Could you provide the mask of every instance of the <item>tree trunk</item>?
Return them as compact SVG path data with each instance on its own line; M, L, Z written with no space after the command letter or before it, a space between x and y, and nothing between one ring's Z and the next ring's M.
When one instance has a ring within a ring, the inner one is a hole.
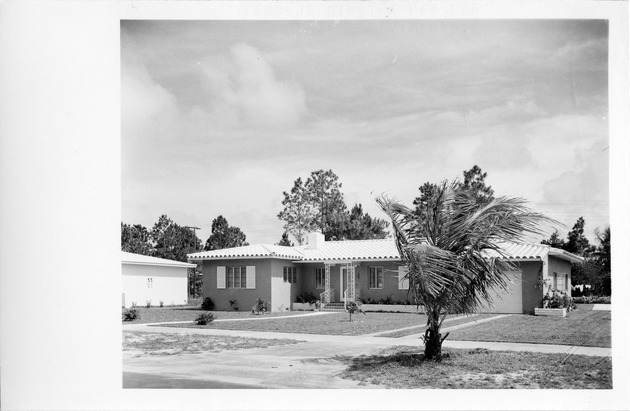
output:
M442 355L442 343L444 339L440 332L440 322L439 313L433 312L428 312L428 327L423 338L425 346L425 350L424 353L425 359L429 359L440 360Z

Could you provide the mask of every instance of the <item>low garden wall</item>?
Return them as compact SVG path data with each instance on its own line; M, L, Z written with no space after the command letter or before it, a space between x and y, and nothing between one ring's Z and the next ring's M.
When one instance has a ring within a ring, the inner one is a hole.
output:
M423 313L424 311L423 306L417 307L416 305L380 304L363 304L359 306L363 311L368 312L404 312ZM303 303L291 303L291 311L314 311L320 308L315 304Z
M566 317L567 312L566 308L535 308L535 315L538 316L555 316Z

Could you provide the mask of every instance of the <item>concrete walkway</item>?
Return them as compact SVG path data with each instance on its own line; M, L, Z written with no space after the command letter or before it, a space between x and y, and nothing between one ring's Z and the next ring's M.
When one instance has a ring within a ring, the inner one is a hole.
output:
M384 348L395 346L419 346L423 343L420 339L421 333L398 338L387 338L370 335L350 336L291 333L232 330L147 326L147 324L123 325L123 331L189 334L223 336L233 336L251 338L276 339L290 339L307 342L329 343L333 344L333 355L334 351L334 344L338 344L341 352L343 346L349 346L355 348L362 346ZM584 347L564 345L520 343L499 342L465 341L455 341L446 339L443 344L444 347L471 349L484 348L491 350L518 351L529 351L533 352L569 354L605 357L611 355L611 348L599 347ZM474 325L484 321L491 321L497 317L487 319L461 325ZM447 326L443 331L449 331ZM456 326L450 329L460 327Z

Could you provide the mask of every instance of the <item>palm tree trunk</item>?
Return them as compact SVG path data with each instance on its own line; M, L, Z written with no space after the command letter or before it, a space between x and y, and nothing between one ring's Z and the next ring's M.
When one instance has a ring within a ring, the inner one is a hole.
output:
M442 353L442 345L443 339L440 333L441 324L440 320L439 311L432 311L427 312L428 318L428 327L425 332L424 339L425 349L424 353L425 359L431 359L440 360Z

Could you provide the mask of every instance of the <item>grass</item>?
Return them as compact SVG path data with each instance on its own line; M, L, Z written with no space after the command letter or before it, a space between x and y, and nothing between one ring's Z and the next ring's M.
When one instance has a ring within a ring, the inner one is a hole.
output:
M554 389L612 389L612 362L610 358L579 356L571 356L565 359L566 355L523 352L490 351L483 349L470 350L446 349L442 352L449 355L440 362L424 360L423 354L405 348L393 347L371 356L362 356L349 359L349 368L342 374L343 378L360 381L366 384L379 384L389 388L438 389L449 388L478 389L537 388Z
M161 322L192 321L201 313L206 312L214 314L215 319L254 318L258 318L258 316L245 311L207 311L203 310L198 306L182 306L178 307L168 307L162 308L156 307L147 309L146 307L136 307L140 318L129 322L122 321L123 324L132 324L155 323ZM264 316L288 316L300 314L296 312L273 312Z
M253 348L266 348L272 346L295 344L301 342L293 339L266 339L246 338L226 336L205 336L189 334L146 333L123 331L123 351L141 351L135 356L160 355L172 355L185 353L192 354L206 352L218 352L226 350L237 350Z
M496 316L496 314L482 314L480 315L472 316L468 316L448 317L443 324L442 329L467 323L473 323L480 320ZM396 331L391 333L383 334L378 335L378 337L393 338L397 338L420 333L425 331L426 323L417 327L407 330Z
M418 325L426 324L426 318L423 314L407 313L383 313L356 314L352 316L352 322L349 322L349 315L345 313L333 313L315 316L287 318L281 320L261 321L215 322L205 326L199 326L195 324L171 324L167 326L175 327L220 329L235 330L258 331L290 333L320 334L327 335L361 335ZM252 319L258 317L251 315Z
M478 341L509 342L591 346L596 347L611 347L611 311L586 311L578 310L567 313L567 317L548 317L525 315L514 315L474 326L452 331L449 336L449 340Z

